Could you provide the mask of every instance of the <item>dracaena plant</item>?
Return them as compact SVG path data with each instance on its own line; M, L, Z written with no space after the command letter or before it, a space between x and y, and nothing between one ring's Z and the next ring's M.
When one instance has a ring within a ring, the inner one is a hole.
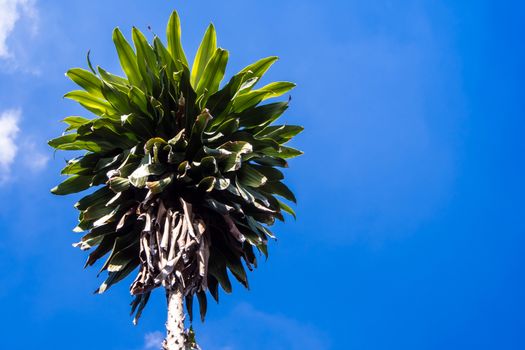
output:
M73 68L66 75L83 89L68 92L65 97L76 101L91 113L91 119L75 116L64 118L67 128L63 135L50 141L49 145L59 150L83 151L79 156L68 161L61 174L70 176L51 191L58 196L94 189L74 205L80 212L78 225L74 230L85 234L76 245L83 250L92 250L85 266L89 266L106 256L101 271L107 271L107 278L97 290L100 294L138 269L130 290L133 296L132 313L137 321L154 289L161 287L166 290L168 305L167 337L164 343L165 349L186 349L194 346L184 327L184 304L191 320L193 299L197 296L203 320L207 309L207 293L218 301L220 286L227 294L232 290L230 275L247 287L246 268L250 270L257 265L257 251L266 256L268 239L274 237L269 228L276 220L284 220L283 212L296 215L284 200L295 202L295 196L283 182L282 168L287 166L286 159L301 155L300 151L284 145L303 128L290 125L274 125L288 106L288 101L260 104L265 100L283 95L295 86L289 82L275 82L256 89L256 84L278 57L267 57L247 66L221 87L229 52L217 46L213 24L208 27L190 70L180 39L181 30L178 15L174 11L167 26L167 49L156 35L150 43L136 27L132 31L134 50L117 27L112 34L124 76L114 75L99 67L95 71L88 57L89 70Z

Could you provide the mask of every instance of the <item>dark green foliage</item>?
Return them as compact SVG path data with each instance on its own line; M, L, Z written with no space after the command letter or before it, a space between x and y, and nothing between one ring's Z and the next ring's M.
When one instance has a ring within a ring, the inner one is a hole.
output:
M80 212L79 223L75 231L86 233L77 246L84 250L93 249L85 266L93 265L97 260L107 256L101 271L108 271L108 277L96 292L101 293L139 268L139 273L131 287L133 296L132 313L139 317L153 289L160 286L183 291L190 316L193 296L197 295L203 320L206 312L206 290L218 301L218 285L228 293L232 290L229 274L248 288L245 266L250 270L257 265L255 249L267 255L267 242L273 235L268 228L276 219L283 220L283 211L295 216L294 212L282 199L295 202L295 196L283 182L284 175L278 168L287 166L286 159L298 156L302 152L283 145L303 130L300 126L272 125L288 107L287 101L260 105L265 100L283 95L295 86L288 82L271 83L256 90L256 83L277 58L267 57L245 68L220 89L228 58L228 52L216 46L215 28L210 24L195 58L191 73L180 40L180 26L178 16L174 11L167 28L168 48L156 36L150 44L137 28L132 31L134 50L117 28L112 36L125 77L119 77L89 63L90 71L74 67L66 75L83 89L67 93L65 97L76 101L96 116L92 119L76 116L63 119L68 126L65 134L48 142L54 149L84 151L83 155L69 161L61 173L70 176L51 191L56 195L65 195L96 187L95 191L81 199L75 206Z

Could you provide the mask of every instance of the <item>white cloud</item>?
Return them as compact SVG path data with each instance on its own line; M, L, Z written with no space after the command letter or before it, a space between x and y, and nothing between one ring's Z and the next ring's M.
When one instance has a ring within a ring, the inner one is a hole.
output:
M1 183L7 180L10 174L11 166L15 159L18 149L16 142L16 137L19 131L18 123L20 118L21 113L19 109L13 109L11 110L7 110L0 114L0 183Z
M46 166L50 158L48 154L46 154L39 150L35 142L31 141L26 141L21 145L20 149L20 153L23 158L22 158L24 166L34 173L43 170Z
M280 314L270 313L256 309L248 303L240 303L228 314L224 317L211 320L207 320L205 324L195 324L197 341L200 347L205 350L241 350L245 349L256 350L326 350L331 348L331 343L326 334L313 325ZM142 350L161 349L164 336L163 332L157 331L145 334Z
M5 59L13 59L13 53L9 50L8 43L8 39L15 29L17 22L19 22L21 18L27 18L28 20L30 33L34 35L37 31L38 26L37 21L38 17L35 5L35 0L0 0L0 58Z
M258 350L272 349L277 350L324 350L330 348L330 342L326 335L314 326L280 314L276 314L258 310L246 303L240 303L227 317L216 320L208 320L201 330L197 330L197 339L202 348L208 350L239 350L243 349Z
M157 332L152 332L145 334L144 341L144 350L154 349L159 350L157 349L161 349L162 343L164 339L164 336L162 332L156 331Z

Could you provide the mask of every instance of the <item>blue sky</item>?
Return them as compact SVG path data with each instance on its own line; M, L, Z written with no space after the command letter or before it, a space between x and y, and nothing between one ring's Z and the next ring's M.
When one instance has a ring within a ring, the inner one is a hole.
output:
M292 105L283 120L307 128L294 143L306 153L292 162L287 174L290 186L298 195L298 219L276 227L280 239L270 247L271 258L250 275L251 291L236 287L232 295L222 295L220 305L211 304L206 324L195 324L203 350L278 349L307 350L352 349L525 349L525 233L524 176L525 48L523 44L525 6L517 1L312 1L308 0L254 1L116 1L0 0L0 272L0 349L71 349L146 350L155 348L163 330L165 314L163 293L157 292L137 327L133 327L129 316L129 280L100 296L91 295L102 280L96 278L97 269L81 270L87 254L70 247L79 237L71 231L77 221L72 198L51 197L48 190L60 180L58 173L68 154L54 153L44 143L61 132L60 118L85 112L61 96L75 86L63 76L69 67L85 67L85 53L91 48L93 62L118 73L119 68L110 33L116 25L128 34L133 24L145 31L147 26L162 36L170 11L177 8L181 16L185 51L192 57L209 20L217 26L219 45L230 50L229 74L260 58L274 54L282 57L268 75L268 80L291 80L299 85L292 93Z

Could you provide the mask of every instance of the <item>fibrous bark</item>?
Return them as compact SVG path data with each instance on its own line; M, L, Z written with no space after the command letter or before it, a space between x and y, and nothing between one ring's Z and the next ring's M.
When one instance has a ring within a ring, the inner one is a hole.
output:
M166 324L167 335L163 345L163 350L186 350L190 348L187 345L187 337L184 326L183 294L180 290L167 290L166 295L167 295L168 313Z
M204 221L193 212L192 205L180 198L176 206L166 206L162 200L158 199L143 203L139 209L141 213L138 220L144 220L145 222L140 241L140 258L141 264L139 273L131 287L131 294L136 295L143 294L161 286L168 290L181 290L183 297L205 291L207 287L206 281L209 255L209 239Z
M165 350L183 350L195 349L196 345L189 338L190 332L185 330L184 325L185 314L183 306L184 297L192 297L197 293L203 293L207 287L206 280L210 246L208 233L204 220L194 212L191 204L180 198L167 204L159 198L143 202L138 208L139 220L144 220L144 227L141 233L140 244L140 272L131 287L131 294L136 295L148 295L154 288L165 287L167 297L168 315L166 324L167 336L163 346Z

